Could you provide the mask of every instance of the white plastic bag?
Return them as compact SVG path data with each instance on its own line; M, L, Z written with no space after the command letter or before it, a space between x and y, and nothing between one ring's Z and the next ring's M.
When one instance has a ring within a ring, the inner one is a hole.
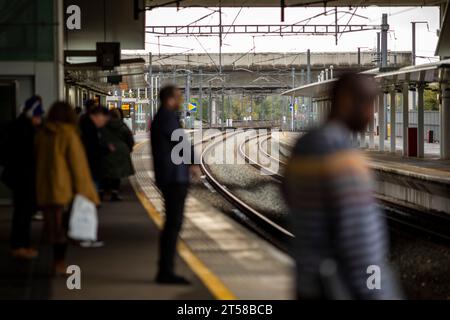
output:
M84 196L77 194L74 199L73 203L72 208L69 224L68 236L74 240L87 241L96 241L97 237L98 223L97 212L95 204Z

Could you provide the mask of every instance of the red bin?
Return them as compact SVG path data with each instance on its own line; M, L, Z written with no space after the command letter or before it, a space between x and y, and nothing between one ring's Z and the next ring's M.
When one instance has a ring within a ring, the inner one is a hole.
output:
M408 128L408 153L407 153L409 157L417 157L417 141L418 129L416 128Z
M434 134L433 130L428 130L427 135L427 142L430 143L434 143Z

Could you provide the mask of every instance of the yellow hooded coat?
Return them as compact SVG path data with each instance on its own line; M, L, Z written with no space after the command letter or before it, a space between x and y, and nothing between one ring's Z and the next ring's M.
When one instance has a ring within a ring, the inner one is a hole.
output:
M74 125L54 122L49 122L37 133L35 142L36 144L36 178L37 200L38 206L58 205L65 206L71 202L76 194L81 194L96 204L100 203L98 195L93 182L83 147L77 130Z

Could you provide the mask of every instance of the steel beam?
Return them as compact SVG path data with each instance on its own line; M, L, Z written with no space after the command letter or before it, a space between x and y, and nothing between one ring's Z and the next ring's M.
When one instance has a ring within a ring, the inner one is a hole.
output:
M194 25L150 26L146 26L146 32L152 34L168 36L185 36L189 35L204 36L218 36L224 33L231 34L263 34L286 35L298 35L302 34L311 35L332 35L355 32L364 31L377 30L381 29L381 25L373 25L357 24L351 25L303 24L286 25L280 24L274 24L258 25Z

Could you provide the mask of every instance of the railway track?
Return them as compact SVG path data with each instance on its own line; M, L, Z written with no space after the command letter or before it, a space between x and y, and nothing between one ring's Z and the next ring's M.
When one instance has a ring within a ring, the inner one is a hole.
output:
M214 176L208 165L205 161L205 156L216 146L226 140L239 133L222 133L222 138L218 141L214 141L204 148L200 158L200 167L210 185L220 194L257 226L251 228L280 247L284 247L286 242L295 237L287 228L272 220L256 209L244 201L237 195L218 180ZM410 233L412 232L432 238L439 241L450 243L450 219L439 215L421 212L413 208L406 207L383 198L376 196L384 213L392 228L399 229ZM268 148L262 145L269 143L271 138L270 134L265 133L263 134L258 134L244 141L237 146L237 151L245 160L251 166L274 179L277 183L281 183L283 177L281 173L286 165L286 161L274 156L265 150ZM245 152L246 144L257 143L257 155L266 158L265 162L272 161L277 162L281 169L276 172L264 165L257 159L255 159ZM203 141L209 141L221 135L216 135L207 138Z
M275 171L270 169L263 165L256 159L252 159L245 151L245 145L257 139L260 141L257 144L258 153L262 155L271 161L277 162L277 168L280 164L282 165L286 165L286 163L265 151L262 145L263 142L267 142L270 138L270 134L263 133L265 134L259 134L253 137L247 141L241 143L238 148L240 154L249 164L258 169L262 172L271 176L280 182L282 179L282 175Z
M436 240L443 241L450 244L450 219L444 216L432 213L424 213L416 209L399 204L377 195L375 195L387 219L393 227L407 230L409 232L413 232L425 235ZM257 169L270 174L277 182L281 183L283 176L278 172L274 172L268 169L257 160L250 157L245 152L245 143L249 143L253 140L260 139L257 144L258 152L273 161L277 161L282 169L286 166L286 162L268 153L262 146L263 142L267 143L271 139L270 134L261 134L240 145L239 150L244 158L254 167Z
M210 185L250 220L253 224L249 226L262 236L269 239L272 243L281 248L285 249L286 243L295 236L283 226L269 218L263 213L259 211L240 199L237 195L228 189L225 185L221 183L214 176L205 160L206 156L214 147L223 142L223 139L230 138L240 132L228 134L223 132L223 137L219 141L215 141L207 145L203 150L200 159L200 167ZM257 228L251 226L253 225Z

